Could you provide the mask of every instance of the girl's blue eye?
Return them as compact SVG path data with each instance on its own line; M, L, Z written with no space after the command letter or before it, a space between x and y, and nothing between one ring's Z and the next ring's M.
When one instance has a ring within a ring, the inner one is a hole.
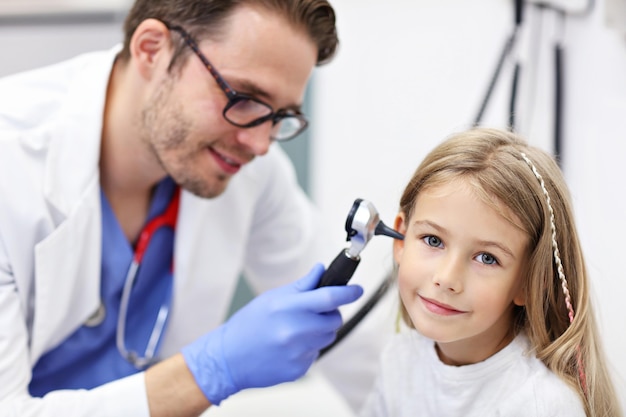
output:
M442 241L438 237L431 235L429 235L422 238L426 244L432 247L438 247L442 246Z
M480 262L489 265L499 264L496 258L492 255L488 253L482 253L478 255L477 255L476 259Z

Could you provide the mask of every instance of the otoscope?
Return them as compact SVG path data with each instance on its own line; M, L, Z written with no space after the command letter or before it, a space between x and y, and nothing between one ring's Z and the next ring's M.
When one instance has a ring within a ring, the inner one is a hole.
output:
M383 235L402 240L404 235L385 225L380 219L377 211L371 202L359 198L354 201L346 220L345 227L347 234L346 240L350 242L350 246L340 252L327 269L321 278L318 287L347 284L353 275L361 260L360 256L361 252L374 235ZM320 357L342 340L364 317L386 292L390 285L391 280L388 276L371 297L352 318L348 321L338 330L336 338L332 344L323 349L320 353Z
M351 278L361 260L360 255L361 252L374 235L383 235L399 239L404 239L403 235L391 228L387 226L380 220L379 215L373 204L360 198L355 200L346 220L345 229L347 233L346 240L350 242L350 246L340 252L338 256L334 259L320 280L318 287L337 285L345 285Z

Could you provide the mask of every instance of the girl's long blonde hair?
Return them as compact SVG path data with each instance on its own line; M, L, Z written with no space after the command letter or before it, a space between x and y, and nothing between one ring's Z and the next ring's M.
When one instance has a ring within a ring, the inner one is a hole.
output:
M529 258L525 271L525 306L516 308L515 328L526 332L537 357L579 393L589 417L621 417L622 413L606 364L589 295L589 283L583 255L575 225L568 189L560 169L555 161L548 153L527 144L524 140L512 133L495 129L475 128L450 137L429 153L417 169L405 189L400 201L400 210L407 220L411 218L419 190L461 177L469 182L485 202L526 232L530 238ZM406 310L402 306L402 316L407 325L412 326ZM506 206L514 216L501 209L502 205ZM573 319L570 324L570 315L573 311ZM559 275L559 263L563 267Z

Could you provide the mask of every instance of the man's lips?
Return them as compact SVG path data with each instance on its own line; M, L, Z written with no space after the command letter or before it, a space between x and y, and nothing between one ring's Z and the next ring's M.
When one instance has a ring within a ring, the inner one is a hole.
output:
M239 170L244 163L243 161L239 161L225 155L217 151L214 148L210 147L208 149L211 154L214 158L218 164L225 172L230 174L234 174L239 171Z
M427 310L435 314L447 316L461 314L465 313L465 311L458 310L450 305L436 301L436 300L424 297L417 295Z

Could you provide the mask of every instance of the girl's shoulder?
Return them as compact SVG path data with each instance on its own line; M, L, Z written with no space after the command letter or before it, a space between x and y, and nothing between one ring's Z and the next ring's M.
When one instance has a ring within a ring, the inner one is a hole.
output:
M545 416L556 417L584 417L586 416L583 404L581 399L574 389L547 368L543 371L539 371L535 373L521 385L515 395L505 402L501 402L500 409L501 415L512 416L534 416L541 417ZM520 410L524 410L524 414L520 414Z
M511 375L511 378L518 381L517 389L511 400L502 405L502 415L519 415L512 411L520 407L524 407L527 416L551 416L586 417L582 400L573 387L546 366L543 362L530 352L530 345L525 335L520 335L514 341L523 353L515 367L517 375ZM510 413L505 411L510 407Z

